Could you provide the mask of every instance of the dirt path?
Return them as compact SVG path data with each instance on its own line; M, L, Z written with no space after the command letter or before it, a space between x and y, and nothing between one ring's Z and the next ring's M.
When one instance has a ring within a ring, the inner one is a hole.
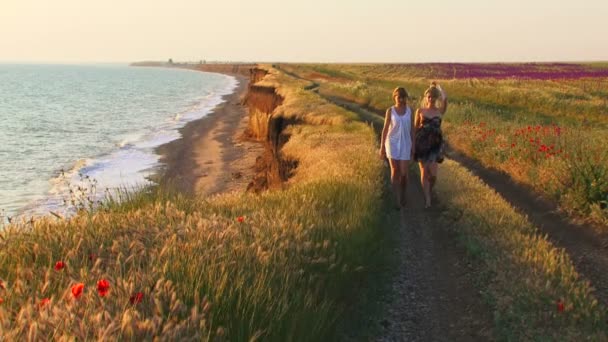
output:
M458 244L455 233L439 219L441 206L428 210L424 210L422 189L416 179L417 175L412 174L408 191L408 207L395 214L398 218L394 223L395 259L395 269L389 280L391 290L385 293L382 299L383 313L376 323L380 325L379 335L373 338L378 341L460 341L493 340L491 310L484 304L480 295L473 285L475 267L468 263L464 248Z
M463 251L455 242L454 233L437 220L437 214L424 211L418 199L422 198L420 186L411 187L408 196L410 207L400 213L398 222L392 224L395 228L395 242L396 270L389 280L390 291L385 292L381 305L383 314L378 322L369 322L372 326L376 323L380 325L378 337L368 338L381 341L422 340L485 340L491 337L491 320L487 312L470 283L472 268L462 262L466 259ZM565 214L559 212L555 204L542 199L536 192L515 182L507 174L485 168L475 160L451 150L449 157L468 169L494 189L517 210L528 218L557 248L564 248L571 258L577 271L592 284L594 294L603 305L608 305L608 229L575 222ZM324 97L329 101L358 114L361 120L372 123L377 132L381 128L382 119L377 110L366 109L351 101L337 97ZM311 90L318 92L318 83L313 83Z
M557 205L541 198L535 191L514 181L506 174L483 167L479 162L450 149L448 157L470 170L510 203L518 211L528 217L531 223L548 236L549 240L558 248L563 248L569 255L577 271L592 284L594 294L602 304L608 305L608 230L604 227L596 227L580 222L576 222L558 210ZM399 298L392 306L389 312L396 312L398 307L410 306L414 308L421 308L403 316L406 322L418 316L434 320L441 317L441 313L432 313L431 309L423 304L419 306L413 305L399 295L404 285L415 289L421 285L423 290L434 289L428 294L422 293L423 297L432 296L436 288L441 299L442 284L427 281L428 273L423 272L425 267L440 267L441 261L423 265L425 260L432 260L437 257L441 260L441 253L453 253L451 260L461 260L454 246L450 247L450 239L438 232L444 229L432 218L426 217L426 223L415 207L404 213L404 219L400 227L401 236L397 236L404 248L395 251L403 256L402 272L397 278L410 279L403 285L398 285L394 298ZM443 338L431 333L436 330L457 333L461 328L446 327L440 319L432 326L425 326L426 322L421 327L431 335L405 335L405 339L437 340ZM377 123L379 119L369 119L374 113L362 108L355 103L339 98L326 98L332 102L357 113L364 120ZM438 270L447 282L458 277L458 265L444 265L448 271ZM449 313L462 312L462 305L449 306L450 303L443 308ZM389 324L387 339L379 340L400 340ZM420 226L429 227L419 235L412 233ZM451 336L450 340L464 339L465 334ZM445 251L435 255L429 252L446 247ZM409 232L404 226L408 224L414 228ZM447 292L448 295L456 295L461 292ZM415 274L422 274L417 280ZM411 259L423 259L412 262ZM477 339L471 335L468 339ZM466 274L466 268L461 270ZM407 245L407 241L414 242Z
M387 280L386 291L382 292L379 305L380 316L369 317L361 331L352 331L349 339L360 340L363 334L373 331L375 335L365 338L377 341L482 341L493 340L492 330L493 326L491 309L486 305L473 284L476 268L468 262L464 246L460 245L455 232L440 219L442 208L441 203L428 211L424 209L422 190L417 173L411 172L408 190L408 207L399 211L389 209L390 238L393 244L393 269ZM342 99L325 97L328 101L341 106L357 114L361 120L373 124L377 131L381 129L382 118L356 104Z
M543 199L533 190L512 180L509 176L498 171L485 168L477 161L453 150L449 150L449 157L471 171L496 191L518 211L526 216L534 226L538 227L541 232L547 234L550 241L558 248L564 248L571 258L577 271L585 278L591 282L594 294L602 304L608 305L608 227L599 227L575 221L559 210L556 204ZM382 119L373 118L377 114L361 107L354 103L344 99L332 97L326 99L358 114L363 121L374 122L376 127Z

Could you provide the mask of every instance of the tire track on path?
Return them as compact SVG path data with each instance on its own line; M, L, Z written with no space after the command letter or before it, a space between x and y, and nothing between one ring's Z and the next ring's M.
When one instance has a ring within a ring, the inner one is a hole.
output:
M593 293L601 303L608 306L608 228L574 222L558 209L557 205L541 198L539 194L523 185L517 183L508 175L496 170L485 168L478 161L451 149L448 152L450 158L469 170L491 187L518 211L526 216L531 223L538 228L541 233L546 233L550 242L556 247L564 249L569 255L576 269L585 279L589 280L593 288Z

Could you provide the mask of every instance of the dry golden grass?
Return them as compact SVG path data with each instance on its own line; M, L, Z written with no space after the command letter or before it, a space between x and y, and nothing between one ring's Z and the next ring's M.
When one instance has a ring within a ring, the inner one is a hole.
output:
M317 125L340 125L355 120L357 116L352 113L321 99L318 95L305 89L311 85L310 82L294 78L279 71L271 68L268 75L261 81L256 84L262 86L274 87L279 95L285 99L282 105L276 110L275 115L279 115L289 119L294 119L308 124Z

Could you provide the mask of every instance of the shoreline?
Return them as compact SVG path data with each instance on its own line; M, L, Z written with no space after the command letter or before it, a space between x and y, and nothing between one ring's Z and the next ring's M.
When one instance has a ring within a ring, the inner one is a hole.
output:
M255 173L255 159L264 152L263 145L250 139L246 135L249 121L248 110L242 103L248 89L249 79L243 71L232 72L228 65L223 65L225 69L211 70L187 68L191 71L217 73L235 78L237 83L232 92L221 96L222 102L214 107L204 117L188 122L178 130L179 138L154 147L152 152L157 155L159 165L150 169L145 179L158 185L167 186L188 195L200 195L207 196L226 192L237 191L245 192ZM67 216L67 211L53 209L36 211L34 206L29 204L12 212L5 212L0 209L0 225L6 220L46 216L56 212Z
M207 115L200 119L189 122L183 127L179 129L180 138L159 146L155 150L160 156L161 166L156 174L152 177L156 183L166 186L185 194L193 196L208 196L236 191L245 192L248 183L253 179L255 160L263 151L263 145L248 139L245 134L249 122L248 109L241 103L248 90L249 79L241 74L218 71L210 71L191 68L195 71L213 72L234 77L238 80L238 85L232 93L222 97L223 102L217 106Z

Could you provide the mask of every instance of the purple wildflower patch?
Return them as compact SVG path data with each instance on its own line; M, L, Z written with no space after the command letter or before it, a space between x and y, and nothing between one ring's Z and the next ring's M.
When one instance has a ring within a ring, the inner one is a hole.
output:
M559 79L600 78L608 77L608 68L594 67L589 65L570 63L522 63L518 64L496 63L485 64L479 63L424 63L420 64L396 64L390 66L394 68L402 69L402 71L415 76L437 79L457 79L478 78L509 79L509 78L520 79L550 80Z

